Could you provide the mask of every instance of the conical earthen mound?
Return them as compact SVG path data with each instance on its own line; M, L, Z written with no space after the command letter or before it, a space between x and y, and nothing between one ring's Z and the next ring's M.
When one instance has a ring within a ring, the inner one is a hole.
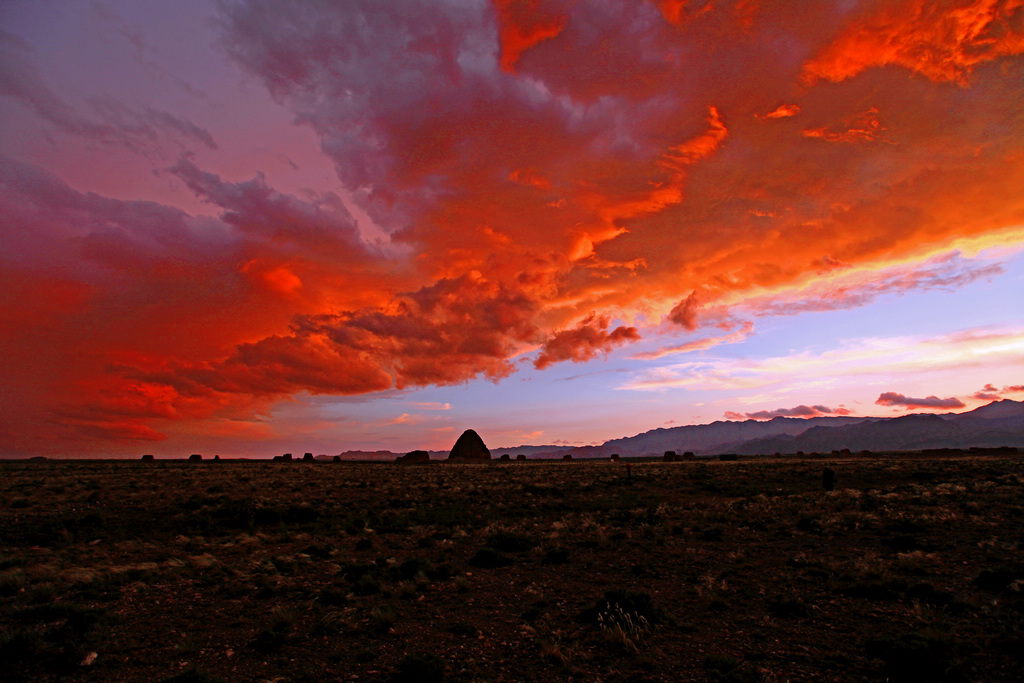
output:
M480 436L474 430L470 429L464 432L459 438L451 450L448 460L454 461L481 462L486 462L491 460L491 456L489 451Z

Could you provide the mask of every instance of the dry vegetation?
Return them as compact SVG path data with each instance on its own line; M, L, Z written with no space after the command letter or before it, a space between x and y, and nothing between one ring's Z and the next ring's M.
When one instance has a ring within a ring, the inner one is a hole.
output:
M1024 530L1024 460L1016 457L929 459L892 456L826 461L777 459L632 465L602 462L429 465L221 462L0 462L0 659L14 680L191 681L510 681L531 680L646 681L928 680L1017 681L1024 666ZM836 490L821 490L821 470L826 463L838 473Z

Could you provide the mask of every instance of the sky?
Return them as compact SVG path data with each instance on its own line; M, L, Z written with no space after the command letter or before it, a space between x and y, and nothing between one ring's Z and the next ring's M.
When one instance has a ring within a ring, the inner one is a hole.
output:
M1024 400L1024 0L388 0L4 0L0 16L0 456L271 456L286 452L447 449L470 427L490 446L594 444L660 427L743 419L965 411L998 399Z

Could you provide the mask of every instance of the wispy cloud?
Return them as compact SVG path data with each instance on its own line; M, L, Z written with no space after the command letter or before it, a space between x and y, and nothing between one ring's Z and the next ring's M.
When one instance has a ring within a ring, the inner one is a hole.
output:
M1018 362L1024 352L1024 328L997 329L979 328L930 337L865 338L849 341L841 348L818 353L803 352L760 359L739 360L719 358L671 365L646 371L621 389L647 391L675 388L738 389L750 390L771 385L799 383L806 386L823 383L837 385L852 379L874 378L878 380L911 373L971 367L1007 367Z

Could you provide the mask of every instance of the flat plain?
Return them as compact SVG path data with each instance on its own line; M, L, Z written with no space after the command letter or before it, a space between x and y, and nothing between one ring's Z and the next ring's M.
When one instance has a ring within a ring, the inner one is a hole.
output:
M5 461L0 466L0 656L8 680L161 681L738 681L883 680L1012 681L1024 668L1024 457L942 457L884 454L828 459L773 458L663 463L594 461L419 465L234 461ZM822 490L823 467L836 471L835 490Z

